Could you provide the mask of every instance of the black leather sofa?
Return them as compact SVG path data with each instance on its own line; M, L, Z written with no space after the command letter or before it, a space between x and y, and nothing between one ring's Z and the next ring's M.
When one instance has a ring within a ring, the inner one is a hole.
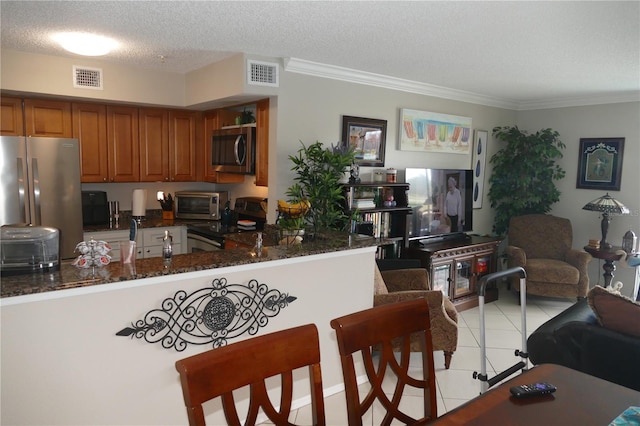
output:
M532 364L552 363L561 365L640 391L640 338L635 337L610 330L600 326L593 312L586 299L582 299L558 315L542 325L530 335L527 341L527 347Z

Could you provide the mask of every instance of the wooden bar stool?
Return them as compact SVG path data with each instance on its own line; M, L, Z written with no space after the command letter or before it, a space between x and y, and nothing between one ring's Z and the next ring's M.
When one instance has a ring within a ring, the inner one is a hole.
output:
M275 425L291 425L289 418L293 396L293 370L308 366L310 383L313 424L323 426L326 422L324 408L318 333L315 324L306 325L260 336L211 350L176 362L176 368L180 374L182 388L190 426L205 425L202 403L220 396L228 425L241 425L232 391L250 385L250 402L244 425L255 425L260 408ZM275 407L268 396L265 379L277 375L281 376L281 387L279 408Z
M343 373L349 426L362 425L362 418L377 400L386 412L381 424L389 426L394 419L407 424L424 424L437 417L436 394L433 353L429 323L429 306L424 298L383 305L331 320L331 325L336 332ZM405 388L415 388L421 390L424 408L422 417L416 419L400 409ZM361 399L359 393L353 354L359 351L362 356L366 372L371 388L365 397ZM421 343L422 377L409 376L409 365L411 350L411 339L417 336ZM396 381L393 395L390 399L383 390L383 380L388 372L393 372ZM399 360L394 354L394 344L400 345Z

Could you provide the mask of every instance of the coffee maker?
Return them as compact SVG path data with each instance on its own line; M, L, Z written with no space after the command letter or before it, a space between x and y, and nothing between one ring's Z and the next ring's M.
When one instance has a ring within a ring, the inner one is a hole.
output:
M109 205L107 199L107 193L104 191L82 191L81 195L82 201L83 227L84 226L109 225L110 216Z

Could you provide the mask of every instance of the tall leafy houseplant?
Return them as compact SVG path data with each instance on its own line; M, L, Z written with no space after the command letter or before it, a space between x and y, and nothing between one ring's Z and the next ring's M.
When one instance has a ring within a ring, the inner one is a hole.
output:
M310 212L305 218L315 232L322 229L336 229L341 230L345 229L349 218L343 211L343 202L344 198L340 181L346 168L354 162L355 158L352 150L347 150L336 147L325 148L321 142L316 142L308 146L301 142L302 147L298 150L296 155L290 155L289 159L293 164L292 170L296 172L293 185L288 188L286 194L292 202L307 200L311 203Z
M551 129L544 129L532 134L522 131L516 126L510 127L494 127L493 133L496 138L506 142L506 146L491 157L490 162L493 166L493 172L489 180L490 188L488 194L491 206L496 212L493 230L498 235L505 235L511 218L519 215L549 212L553 204L559 200L560 192L555 185L555 181L562 179L565 175L565 171L555 162L563 156L561 150L565 148L565 144L560 141L558 132Z

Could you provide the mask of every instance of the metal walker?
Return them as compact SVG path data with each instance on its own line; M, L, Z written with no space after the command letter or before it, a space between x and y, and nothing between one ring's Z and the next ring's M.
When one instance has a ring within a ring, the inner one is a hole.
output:
M516 267L483 276L480 281L478 290L479 298L480 338L481 349L480 353L481 359L481 369L480 373L474 371L473 378L481 381L481 389L480 394L486 392L488 388L510 376L519 370L526 371L528 367L527 336L526 327L526 271L521 267ZM520 361L502 372L497 374L493 378L488 378L486 368L485 314L484 310L486 286L489 282L508 277L518 274L520 278L520 294L521 316L522 350L515 349L515 356L520 357Z

